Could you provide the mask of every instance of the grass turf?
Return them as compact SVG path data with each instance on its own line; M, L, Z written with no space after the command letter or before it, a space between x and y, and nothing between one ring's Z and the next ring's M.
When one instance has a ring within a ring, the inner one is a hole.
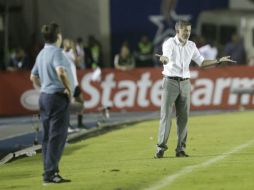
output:
M157 134L159 121L150 121L141 123L95 137L83 140L77 143L68 145L65 149L64 154L60 163L61 174L65 177L72 179L71 183L43 186L42 183L42 163L40 154L32 157L20 159L0 167L0 190L14 189L23 190L31 189L78 190L137 190L146 188L152 186L165 177L177 173L186 167L196 165L217 157L253 139L254 129L253 130L254 112L241 112L239 113L230 113L215 115L190 117L189 122L189 130L187 146L187 153L192 156L188 158L176 158L174 150L176 145L176 139L175 120L173 123L169 141L169 149L165 154L165 158L161 159L153 159L156 147ZM254 190L254 164L253 160L254 152L253 144L231 155L229 155L224 159L206 167L202 168L198 168L187 174L179 177L172 183L161 189L188 190L200 189L213 190L221 189L226 190Z

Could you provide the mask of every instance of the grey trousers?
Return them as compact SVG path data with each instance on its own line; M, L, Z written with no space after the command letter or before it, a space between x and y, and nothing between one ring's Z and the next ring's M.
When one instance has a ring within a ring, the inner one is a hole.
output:
M187 125L190 107L190 97L191 85L190 80L179 81L167 78L163 78L162 83L162 87L161 108L160 125L158 134L158 138L157 151L163 150L163 151L167 150L167 143L169 136L172 124L171 120L173 115L172 114L173 106L175 106L176 114L177 133L178 139L176 150L176 152L184 151L186 145L187 135Z

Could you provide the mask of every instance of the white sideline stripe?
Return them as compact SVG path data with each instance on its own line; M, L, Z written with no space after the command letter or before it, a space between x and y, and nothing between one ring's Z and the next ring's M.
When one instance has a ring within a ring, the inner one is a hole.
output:
M204 168L209 166L217 162L222 160L227 157L253 144L254 142L254 140L252 140L248 142L239 146L228 152L214 158L199 164L194 165L186 167L174 174L166 176L165 178L161 180L147 188L144 190L158 190L171 184L178 178L182 176L192 172L195 169L201 168L204 167Z

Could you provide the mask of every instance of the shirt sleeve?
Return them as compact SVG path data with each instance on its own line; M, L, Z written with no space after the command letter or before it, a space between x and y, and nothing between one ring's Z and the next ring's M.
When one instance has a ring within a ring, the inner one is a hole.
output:
M66 66L66 61L64 56L61 50L57 50L55 53L53 61L53 65L55 68L60 67L61 67L65 68Z
M168 39L170 40L165 41L162 46L163 57L164 56L165 56L169 58L169 60L172 56L172 52L173 48L172 40Z
M31 74L35 76L38 76L39 77L38 65L37 61L38 63L37 59L32 69Z
M195 44L193 44L194 48L193 46L194 50L194 52L192 58L192 60L198 64L200 67L202 63L203 63L204 59L204 58L200 53L198 49Z

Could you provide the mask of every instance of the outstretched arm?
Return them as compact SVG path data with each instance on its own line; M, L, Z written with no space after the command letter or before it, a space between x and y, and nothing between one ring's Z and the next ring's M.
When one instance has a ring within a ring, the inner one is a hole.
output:
M237 62L231 59L230 60L230 56L225 56L223 57L222 57L216 60L204 60L201 65L201 67L206 67L219 64L225 62L235 63Z

